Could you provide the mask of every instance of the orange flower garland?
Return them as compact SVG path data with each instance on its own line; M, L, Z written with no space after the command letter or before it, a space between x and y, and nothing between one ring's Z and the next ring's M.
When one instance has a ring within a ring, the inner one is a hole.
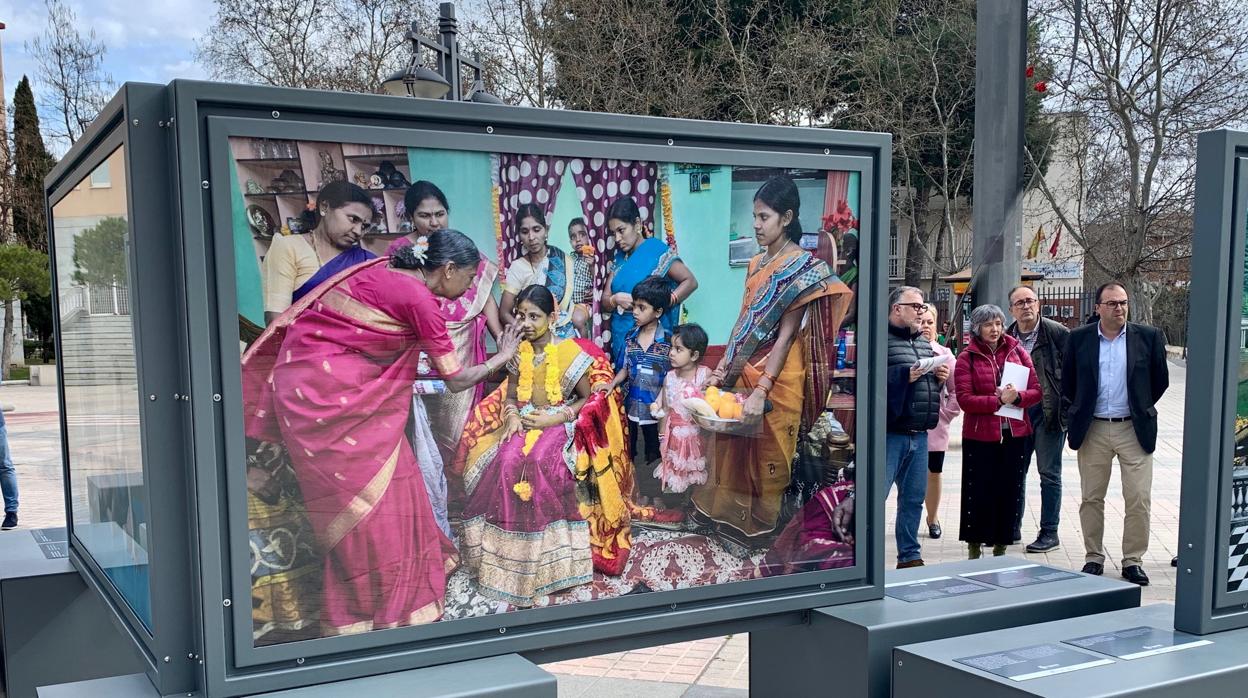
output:
M666 232L666 242L670 249L674 251L677 249L674 232L674 221L672 209L671 192L670 184L668 179L665 177L660 180L660 189L662 212L663 219Z

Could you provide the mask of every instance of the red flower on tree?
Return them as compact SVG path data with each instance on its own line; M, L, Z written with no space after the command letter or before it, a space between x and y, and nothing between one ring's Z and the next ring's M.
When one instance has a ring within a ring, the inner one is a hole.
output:
M1028 66L1026 69L1026 77L1029 78L1033 77L1035 71L1034 66Z
M1043 93L1047 91L1047 82L1042 80L1035 83L1034 88L1036 92Z

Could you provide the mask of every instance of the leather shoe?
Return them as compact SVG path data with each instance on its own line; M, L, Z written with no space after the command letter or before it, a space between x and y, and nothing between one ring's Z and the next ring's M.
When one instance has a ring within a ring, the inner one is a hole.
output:
M942 528L939 522L938 522L928 524L929 532L929 537L932 539L939 539L943 533Z
M1042 553L1051 551L1060 547L1060 543L1056 534L1042 532L1033 543L1026 545L1026 552L1031 553Z
M1103 574L1103 563L1088 562L1083 565L1081 572L1086 574L1099 576Z
M897 570L925 566L924 562L921 558L917 559L898 563L896 567Z
M1148 577L1143 570L1141 566L1138 565L1126 566L1122 571L1122 577L1132 583L1142 586L1148 586L1150 582Z

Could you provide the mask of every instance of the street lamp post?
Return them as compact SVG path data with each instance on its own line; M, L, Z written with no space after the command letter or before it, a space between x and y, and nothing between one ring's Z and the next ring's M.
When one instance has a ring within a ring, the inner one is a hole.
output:
M393 95L494 104L503 104L502 100L485 91L482 74L483 70L478 58L469 59L460 53L457 40L458 26L453 3L443 1L440 5L439 24L439 38L435 40L418 34L418 24L413 22L405 38L411 43L412 57L407 66L394 74L382 84L383 92ZM464 95L462 79L464 68L472 69L473 73L473 83L468 93ZM433 68L428 67L421 57L422 49L432 50L437 57Z

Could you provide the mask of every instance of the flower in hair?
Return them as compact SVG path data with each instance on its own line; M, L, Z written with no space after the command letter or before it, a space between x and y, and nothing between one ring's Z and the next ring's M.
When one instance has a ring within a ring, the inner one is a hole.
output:
M427 262L427 252L429 248L428 236L419 236L412 245L413 256L423 264Z

